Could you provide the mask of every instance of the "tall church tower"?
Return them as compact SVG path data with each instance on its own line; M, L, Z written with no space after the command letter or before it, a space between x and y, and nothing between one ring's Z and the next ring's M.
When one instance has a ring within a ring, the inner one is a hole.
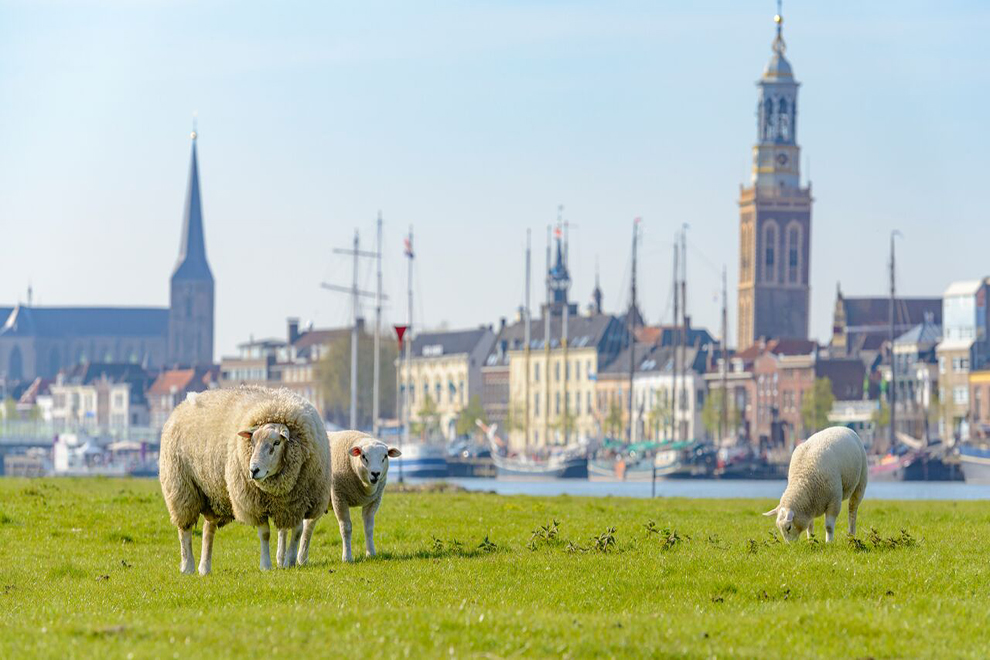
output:
M206 256L201 206L196 145L197 134L192 132L192 154L179 257L170 279L170 297L168 359L170 363L185 366L205 366L213 363L214 316L214 281Z
M760 338L807 338L809 330L809 280L812 196L810 186L801 188L799 167L800 149L796 141L797 95L799 83L795 81L790 64L785 57L785 45L782 35L782 17L779 13L774 18L778 31L772 45L773 54L758 83L757 141L753 149L752 186L740 190L740 265L738 295L738 347L744 349Z

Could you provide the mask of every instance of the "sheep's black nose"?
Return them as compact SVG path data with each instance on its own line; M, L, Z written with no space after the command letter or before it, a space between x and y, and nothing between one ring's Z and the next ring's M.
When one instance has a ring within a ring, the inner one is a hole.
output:
M260 467L254 467L252 468L251 469L251 476L255 478L260 471Z
M380 471L376 472L370 472L371 477L374 479L380 478L379 477L381 473Z

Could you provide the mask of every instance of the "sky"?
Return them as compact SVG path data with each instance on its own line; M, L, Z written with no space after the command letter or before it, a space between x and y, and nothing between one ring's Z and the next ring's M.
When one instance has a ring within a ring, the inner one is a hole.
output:
M364 250L373 250L377 212L384 218L385 324L406 319L406 267L401 235L415 227L414 319L418 327L472 327L513 317L523 300L526 232L532 229L534 306L541 300L547 230L561 205L571 229L572 300L588 303L598 265L607 311L620 312L628 305L633 217L643 217L638 279L639 302L648 322L671 321L671 250L677 228L688 224L688 307L695 323L718 333L721 268L728 269L730 344L735 338L739 186L747 184L755 127L756 82L770 56L775 3L769 0L567 2L563 0L392 2L262 2L155 0L0 0L0 305L25 301L29 284L39 305L167 305L168 280L178 252L195 112L207 251L216 281L216 358L251 337L282 337L290 315L323 327L350 323L348 296L320 288L320 282L350 285L353 264L333 249L349 247L357 230ZM800 85L798 130L803 178L812 183L811 328L818 340L828 342L837 283L846 295L886 295L889 232L898 228L898 290L905 295L939 295L951 281L990 275L990 213L986 199L990 137L990 2L972 1L791 2L782 7L787 54ZM374 290L373 263L362 260L360 287Z

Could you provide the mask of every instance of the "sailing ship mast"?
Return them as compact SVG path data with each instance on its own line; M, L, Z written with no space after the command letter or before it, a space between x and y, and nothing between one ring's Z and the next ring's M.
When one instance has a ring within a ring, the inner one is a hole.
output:
M894 350L895 328L895 308L896 304L895 289L895 261L894 238L901 233L895 229L890 236L890 271L889 275L890 283L889 318L889 345L891 369L891 379L888 389L889 411L889 438L890 448L892 451L896 443L896 397L897 391L896 384L897 370Z
M641 218L635 218L633 226L631 292L630 305L628 313L627 327L630 338L630 349L628 382L629 394L627 407L629 424L628 428L627 441L631 444L634 440L633 399L633 386L635 367L635 348L636 340L635 336L637 305L637 249L638 227Z
M530 389L531 367L530 361L531 357L531 309L530 305L531 285L531 230L527 229L525 269L525 297L524 318L525 372L524 429L525 438L524 445L527 449L530 444Z
M679 277L678 260L679 255L678 238L676 234L673 249L673 293L674 301L672 337L673 351L672 380L672 393L670 418L671 422L671 438L675 443L678 439L679 429L677 421L678 399L678 364L679 360L678 347L680 342L679 313L679 292L678 281Z
M567 223L564 221L563 244L563 277L565 278L561 284L564 288L562 319L562 331L561 340L563 355L564 372L563 379L563 415L562 419L563 443L566 447L569 443L569 405L568 392L569 370L568 354L569 332L569 305L568 292L570 280L568 266L568 246ZM564 207L560 206L558 214L558 232L561 232L561 220L560 213Z
M382 216L379 210L377 221L377 235L375 255L377 276L376 293L376 309L374 343L373 388L373 406L372 423L373 435L377 438L380 434L380 369L381 337L382 289Z

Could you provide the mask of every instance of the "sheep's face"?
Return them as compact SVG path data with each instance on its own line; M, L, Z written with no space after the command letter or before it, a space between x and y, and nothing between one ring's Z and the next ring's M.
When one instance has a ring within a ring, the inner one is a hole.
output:
M777 526L786 542L795 541L808 527L810 521L804 517L796 515L794 510L786 507L780 507L777 514Z
M281 468L284 449L290 437L289 429L284 424L269 423L237 433L249 445L251 457L249 464L249 477L257 482L262 482L267 478L277 474Z
M384 479L388 471L389 459L400 456L400 451L395 448L390 448L382 442L369 442L369 443L354 445L349 451L352 467L355 473L363 484L370 489Z

